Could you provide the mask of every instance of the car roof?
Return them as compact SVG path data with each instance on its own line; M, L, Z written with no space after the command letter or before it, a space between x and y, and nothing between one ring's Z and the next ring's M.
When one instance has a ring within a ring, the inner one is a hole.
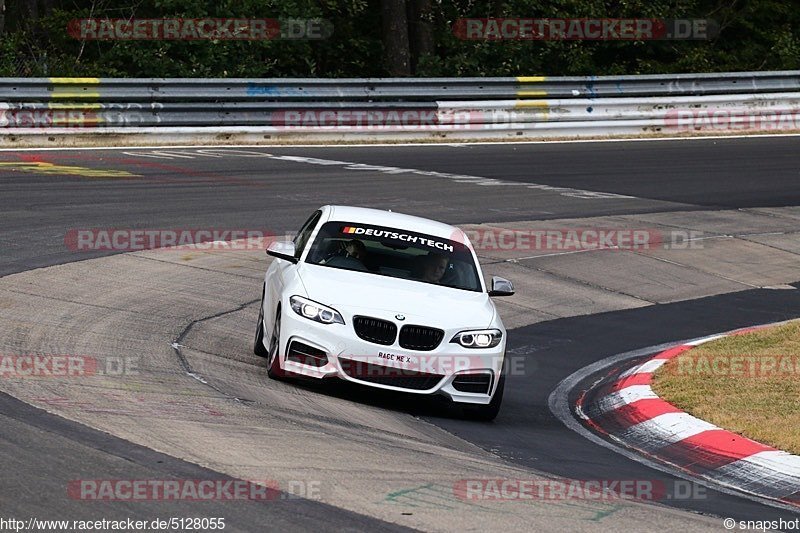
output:
M335 205L329 205L322 208L328 210L328 221L334 221L360 223L378 226L382 226L416 232L447 239L464 241L466 237L460 229L453 226L425 218L399 213L369 208Z

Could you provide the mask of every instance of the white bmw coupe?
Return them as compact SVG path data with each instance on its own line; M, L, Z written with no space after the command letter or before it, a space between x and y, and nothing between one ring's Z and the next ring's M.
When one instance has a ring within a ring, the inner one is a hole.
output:
M491 420L498 414L503 396L506 331L490 297L513 295L512 283L496 276L487 290L474 250L464 232L452 226L413 216L364 208L325 205L310 216L292 242L273 242L266 252L275 258L266 272L254 344L255 354L266 358L269 377L302 376L318 379L334 377L372 387L415 394L442 395L463 406L465 413L474 419Z

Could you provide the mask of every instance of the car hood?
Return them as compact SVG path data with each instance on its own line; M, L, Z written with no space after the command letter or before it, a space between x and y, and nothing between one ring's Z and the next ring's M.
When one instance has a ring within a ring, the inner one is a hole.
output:
M346 315L365 315L394 320L397 314L405 315L405 323L426 325L442 328L486 328L492 323L495 313L495 307L486 293L455 289L409 280L315 265L305 264L298 272L309 299L332 307Z

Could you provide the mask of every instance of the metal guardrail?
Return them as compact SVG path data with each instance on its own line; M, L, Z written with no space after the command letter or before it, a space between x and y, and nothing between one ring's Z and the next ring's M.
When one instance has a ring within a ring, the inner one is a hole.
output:
M0 78L0 102L44 102L54 100L117 102L259 101L266 100L295 101L355 101L376 100L429 102L450 99L483 99L529 97L569 98L574 97L669 96L782 92L800 91L800 71L760 72L626 76L555 77L538 76L497 78L301 79L114 79L90 78Z
M19 144L24 136L94 133L175 135L191 140L193 135L221 135L264 139L345 140L375 137L405 139L430 137L475 138L538 137L596 135L604 136L715 131L721 127L743 130L800 130L800 71L630 76L388 79L112 79L90 78L0 78L0 144Z

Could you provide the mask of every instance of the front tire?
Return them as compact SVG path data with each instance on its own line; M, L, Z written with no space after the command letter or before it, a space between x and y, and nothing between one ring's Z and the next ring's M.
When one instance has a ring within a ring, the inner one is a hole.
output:
M279 352L281 343L280 340L281 312L279 307L276 312L276 316L270 342L270 347L268 353L268 361L267 370L268 376L272 379L280 380L284 378L285 374L283 370L280 366L280 360Z
M497 389L489 404L473 406L467 406L463 407L465 416L471 420L488 422L494 420L499 413L503 398L505 379L505 375L501 375Z
M269 352L265 347L263 342L264 338L264 326L263 322L264 318L263 313L264 291L262 288L262 297L261 304L259 308L259 315L256 327L253 351L256 356L265 358L269 356Z

